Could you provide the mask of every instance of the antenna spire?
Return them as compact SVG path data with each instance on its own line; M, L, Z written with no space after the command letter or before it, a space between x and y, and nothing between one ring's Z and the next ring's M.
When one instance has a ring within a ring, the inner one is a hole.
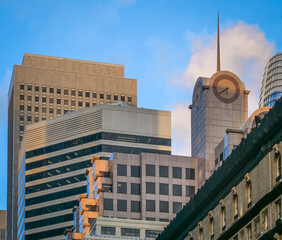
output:
M218 22L217 37L217 71L220 71L220 43L219 28L219 11L218 13Z

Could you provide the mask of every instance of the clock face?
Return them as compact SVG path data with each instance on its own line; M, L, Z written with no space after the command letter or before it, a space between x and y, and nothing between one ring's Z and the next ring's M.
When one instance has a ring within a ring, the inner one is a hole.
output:
M201 93L202 87L201 83L198 83L195 88L193 95L193 106L197 108L195 109L196 111L199 104L201 97Z
M221 101L225 103L230 103L236 101L240 94L240 88L238 82L232 76L226 75L220 75L214 80L213 85L213 90L216 97Z

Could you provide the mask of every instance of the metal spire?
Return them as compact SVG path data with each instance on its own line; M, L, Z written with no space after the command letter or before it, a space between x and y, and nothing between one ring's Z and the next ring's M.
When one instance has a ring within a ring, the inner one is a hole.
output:
M218 13L218 23L217 38L217 71L220 71L220 43L219 28L219 11Z

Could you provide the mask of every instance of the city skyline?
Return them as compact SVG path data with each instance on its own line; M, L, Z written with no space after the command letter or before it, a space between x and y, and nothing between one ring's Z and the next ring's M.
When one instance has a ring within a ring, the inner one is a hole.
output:
M138 83L139 107L158 109L172 110L173 153L189 155L190 139L180 133L187 133L190 127L189 119L185 117L190 113L187 107L192 101L192 90L197 74L204 74L209 78L216 70L216 55L215 48L217 11L220 10L222 68L235 72L257 96L251 95L249 116L258 106L258 98L265 64L269 57L275 53L281 51L281 34L279 30L282 26L280 16L278 12L280 3L263 1L245 9L233 6L231 15L223 10L228 8L222 2L220 8L218 4L209 5L205 0L192 6L182 1L147 4L139 1L121 1L104 4L100 1L94 4L84 5L77 3L59 4L53 9L53 2L30 5L17 5L4 1L0 4L1 18L2 22L8 22L7 26L2 25L3 29L3 34L7 36L3 41L0 76L1 96L1 151L4 156L1 161L1 181L6 187L7 157L7 91L11 77L13 64L20 64L24 52L30 53L122 64L126 66L126 77L137 77ZM6 188L2 188L0 202L0 209L6 209ZM184 150L179 146L177 140L186 137ZM206 59L208 64L202 61L203 69L198 68L200 59ZM247 42L248 38L255 49L251 49ZM60 15L64 8L64 14ZM238 37L233 41L234 36ZM258 70L253 74L254 69ZM214 66L210 65L213 61Z

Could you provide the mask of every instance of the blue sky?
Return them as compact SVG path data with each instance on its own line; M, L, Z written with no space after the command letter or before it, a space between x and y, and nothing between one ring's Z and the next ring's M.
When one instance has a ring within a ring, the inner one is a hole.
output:
M173 132L173 154L189 154L189 112L186 108L191 101L192 87L197 75L203 74L210 75L216 68L214 51L217 22L217 12L220 12L220 29L222 33L222 65L225 69L232 70L246 83L247 88L254 91L251 102L251 109L255 108L261 82L265 62L273 53L282 51L282 1L276 0L225 1L155 0L102 0L80 1L76 0L18 1L0 0L0 29L1 33L0 56L0 146L1 156L0 180L1 184L0 193L0 209L6 209L7 133L7 90L14 64L21 64L23 53L30 53L121 64L125 65L125 77L138 78L138 106L155 109L172 110L173 116L172 122Z

